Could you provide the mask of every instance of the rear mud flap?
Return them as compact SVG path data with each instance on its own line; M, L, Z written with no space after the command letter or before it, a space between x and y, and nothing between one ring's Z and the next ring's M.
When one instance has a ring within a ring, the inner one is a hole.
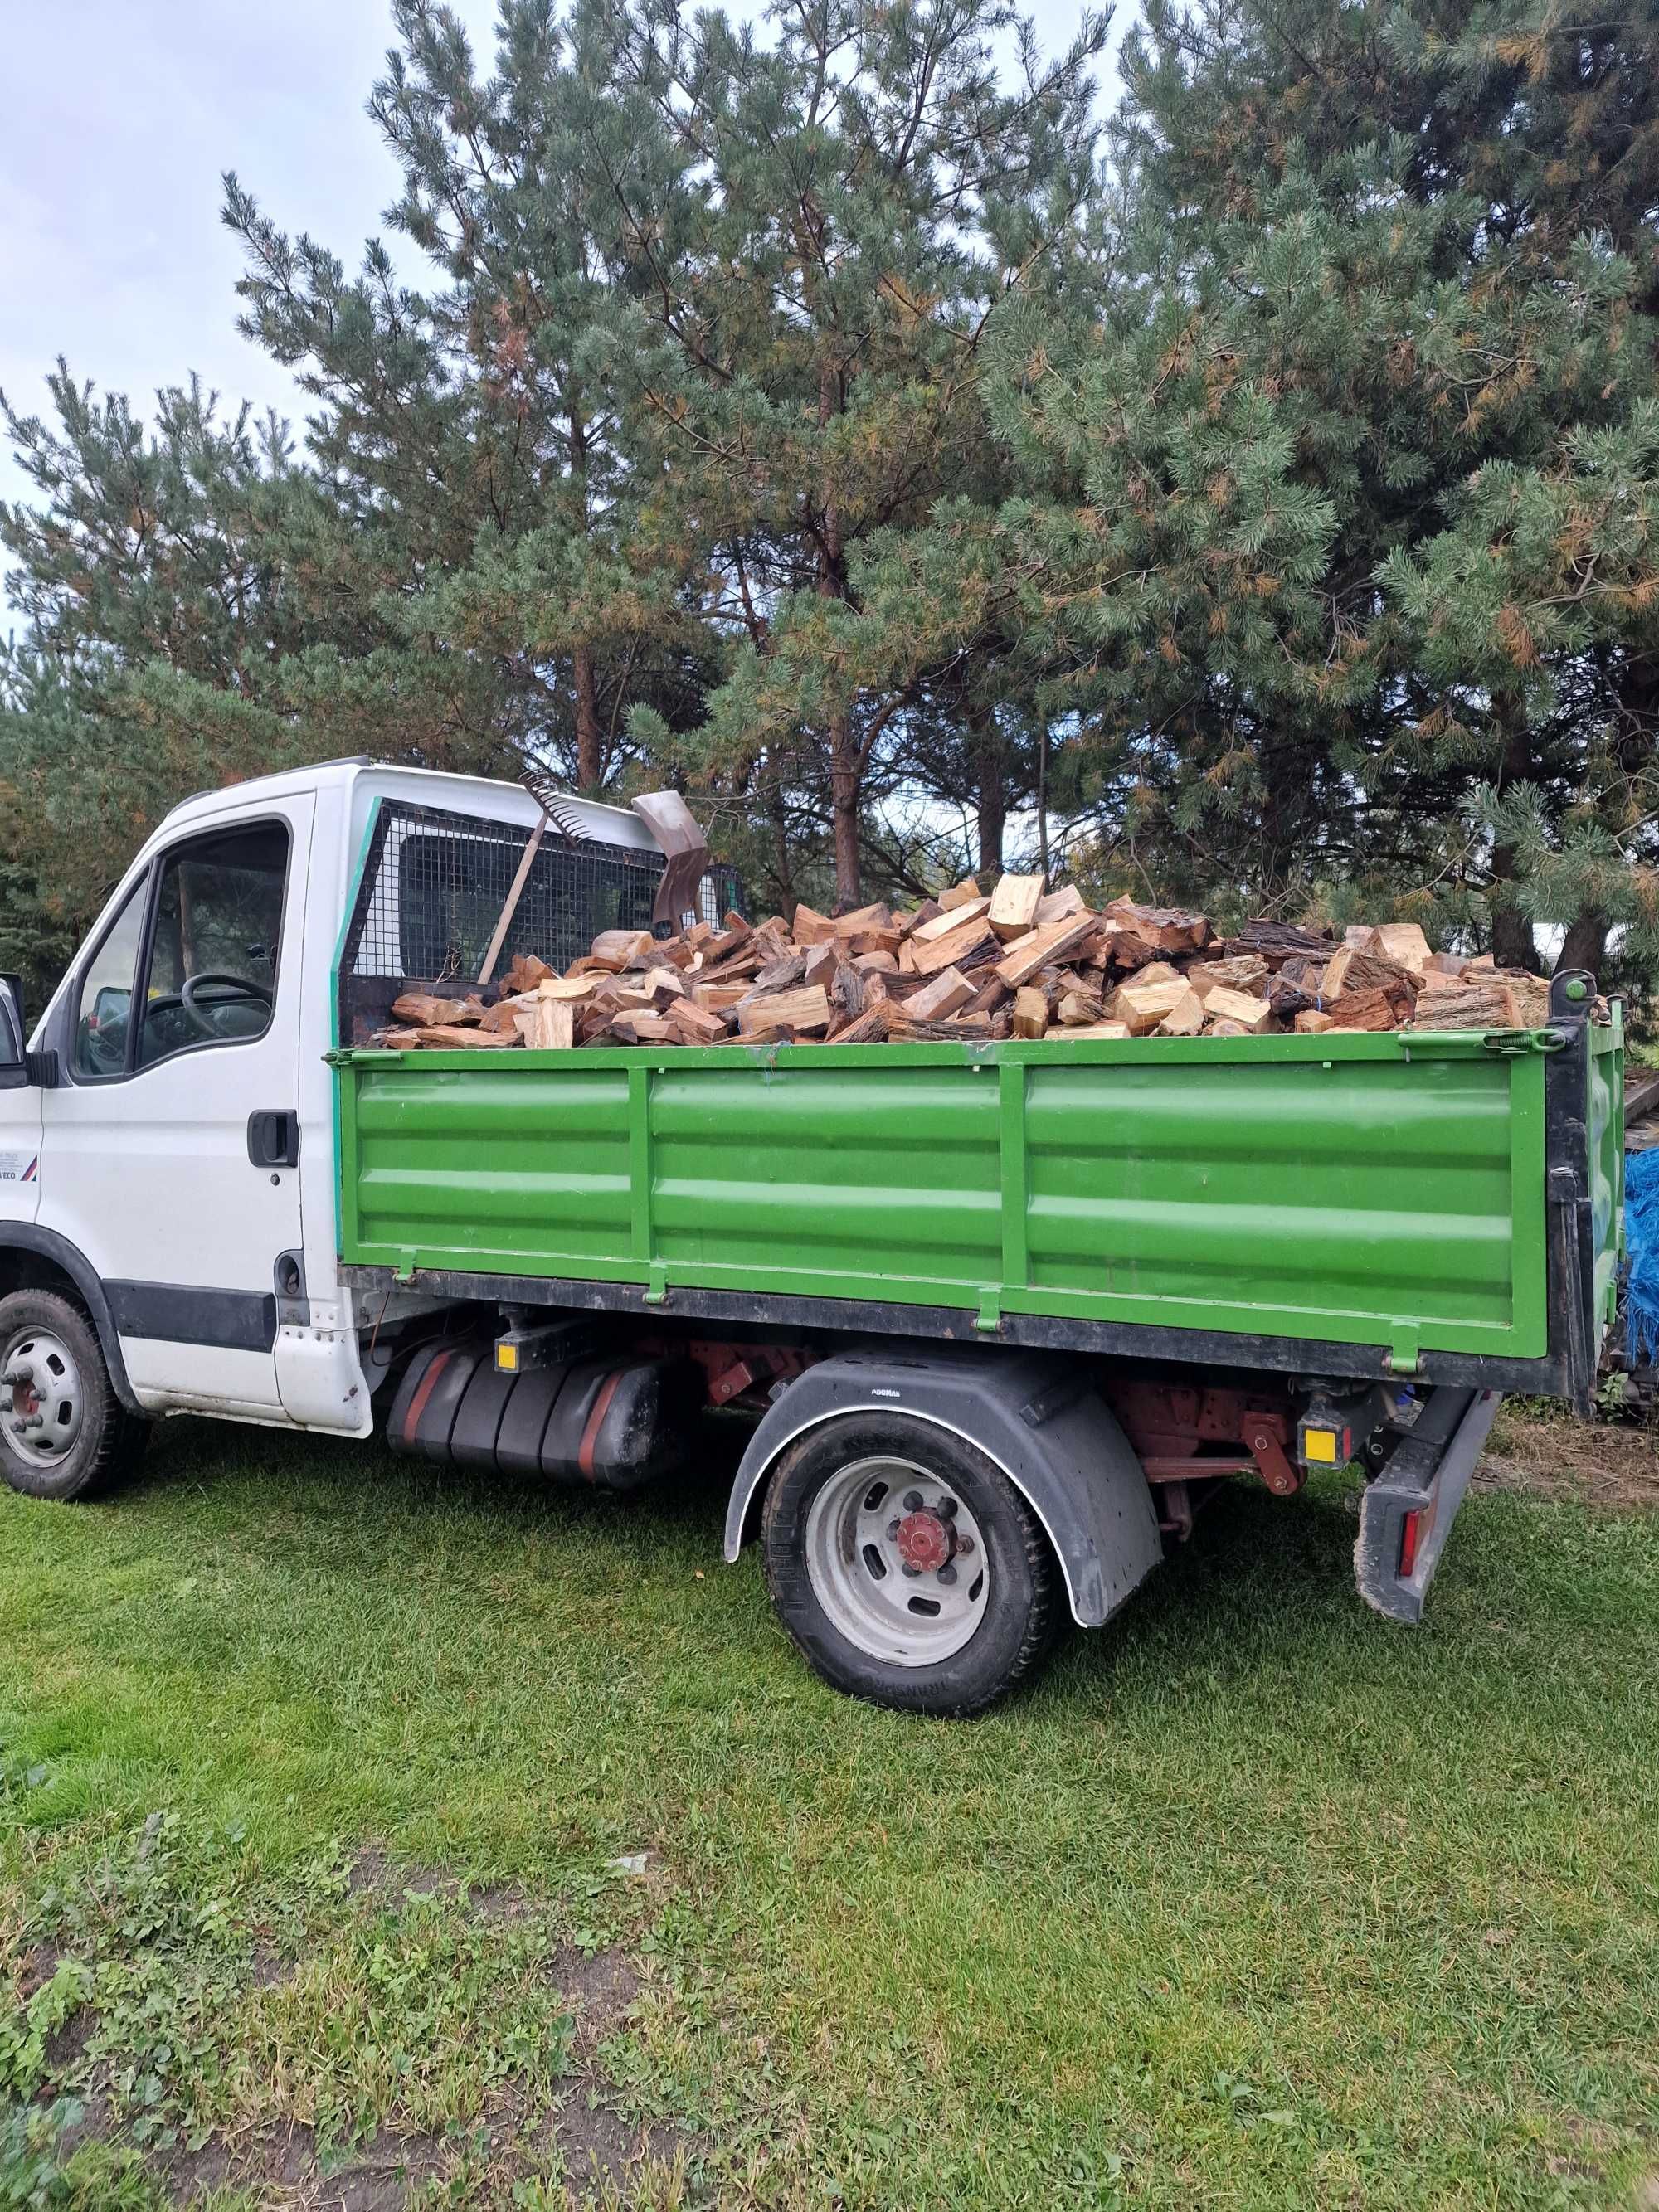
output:
M1453 1389L1442 1386L1364 1498L1355 1553L1355 1584L1364 1601L1385 1617L1415 1626L1421 1619L1425 1595L1437 1570L1449 1533L1501 1402L1500 1392Z

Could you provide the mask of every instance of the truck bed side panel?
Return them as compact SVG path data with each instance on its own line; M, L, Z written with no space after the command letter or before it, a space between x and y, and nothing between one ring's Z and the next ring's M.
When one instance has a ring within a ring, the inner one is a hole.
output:
M1528 1361L1549 1351L1543 1052L1487 1050L1478 1035L1018 1044L478 1054L349 1053L342 1067L342 1246L348 1264L622 1284L918 1305L965 1311L989 1329L1005 1314L1382 1347L1405 1372L1427 1350Z

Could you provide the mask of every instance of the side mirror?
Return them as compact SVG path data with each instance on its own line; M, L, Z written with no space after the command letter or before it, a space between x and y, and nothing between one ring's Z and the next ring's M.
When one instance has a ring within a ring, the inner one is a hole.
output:
M30 1080L27 1061L27 1036L21 975L0 972L0 1091L26 1087Z

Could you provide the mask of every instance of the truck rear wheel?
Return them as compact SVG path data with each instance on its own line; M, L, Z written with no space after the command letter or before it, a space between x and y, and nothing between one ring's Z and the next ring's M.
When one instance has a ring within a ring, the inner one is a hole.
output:
M0 1298L0 1471L12 1489L29 1497L64 1501L95 1495L128 1474L142 1458L149 1425L125 1412L116 1393L94 1328L81 1308L55 1292L24 1289Z
M769 1587L781 1620L810 1664L836 1689L896 1710L965 1718L987 1710L1030 1672L1047 1650L1058 1617L1053 1553L1024 1498L988 1457L947 1431L902 1414L850 1415L813 1430L785 1451L771 1479L763 1518L763 1547Z

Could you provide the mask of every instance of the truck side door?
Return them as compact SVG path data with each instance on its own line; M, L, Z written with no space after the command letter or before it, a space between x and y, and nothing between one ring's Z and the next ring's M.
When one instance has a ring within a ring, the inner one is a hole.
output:
M43 1096L41 1219L76 1243L103 1279L134 1390L143 1405L282 1419L275 1359L276 1262L301 1246L298 1137L301 957L313 801L304 793L273 801L257 816L184 835L155 854L73 979L64 1080Z

